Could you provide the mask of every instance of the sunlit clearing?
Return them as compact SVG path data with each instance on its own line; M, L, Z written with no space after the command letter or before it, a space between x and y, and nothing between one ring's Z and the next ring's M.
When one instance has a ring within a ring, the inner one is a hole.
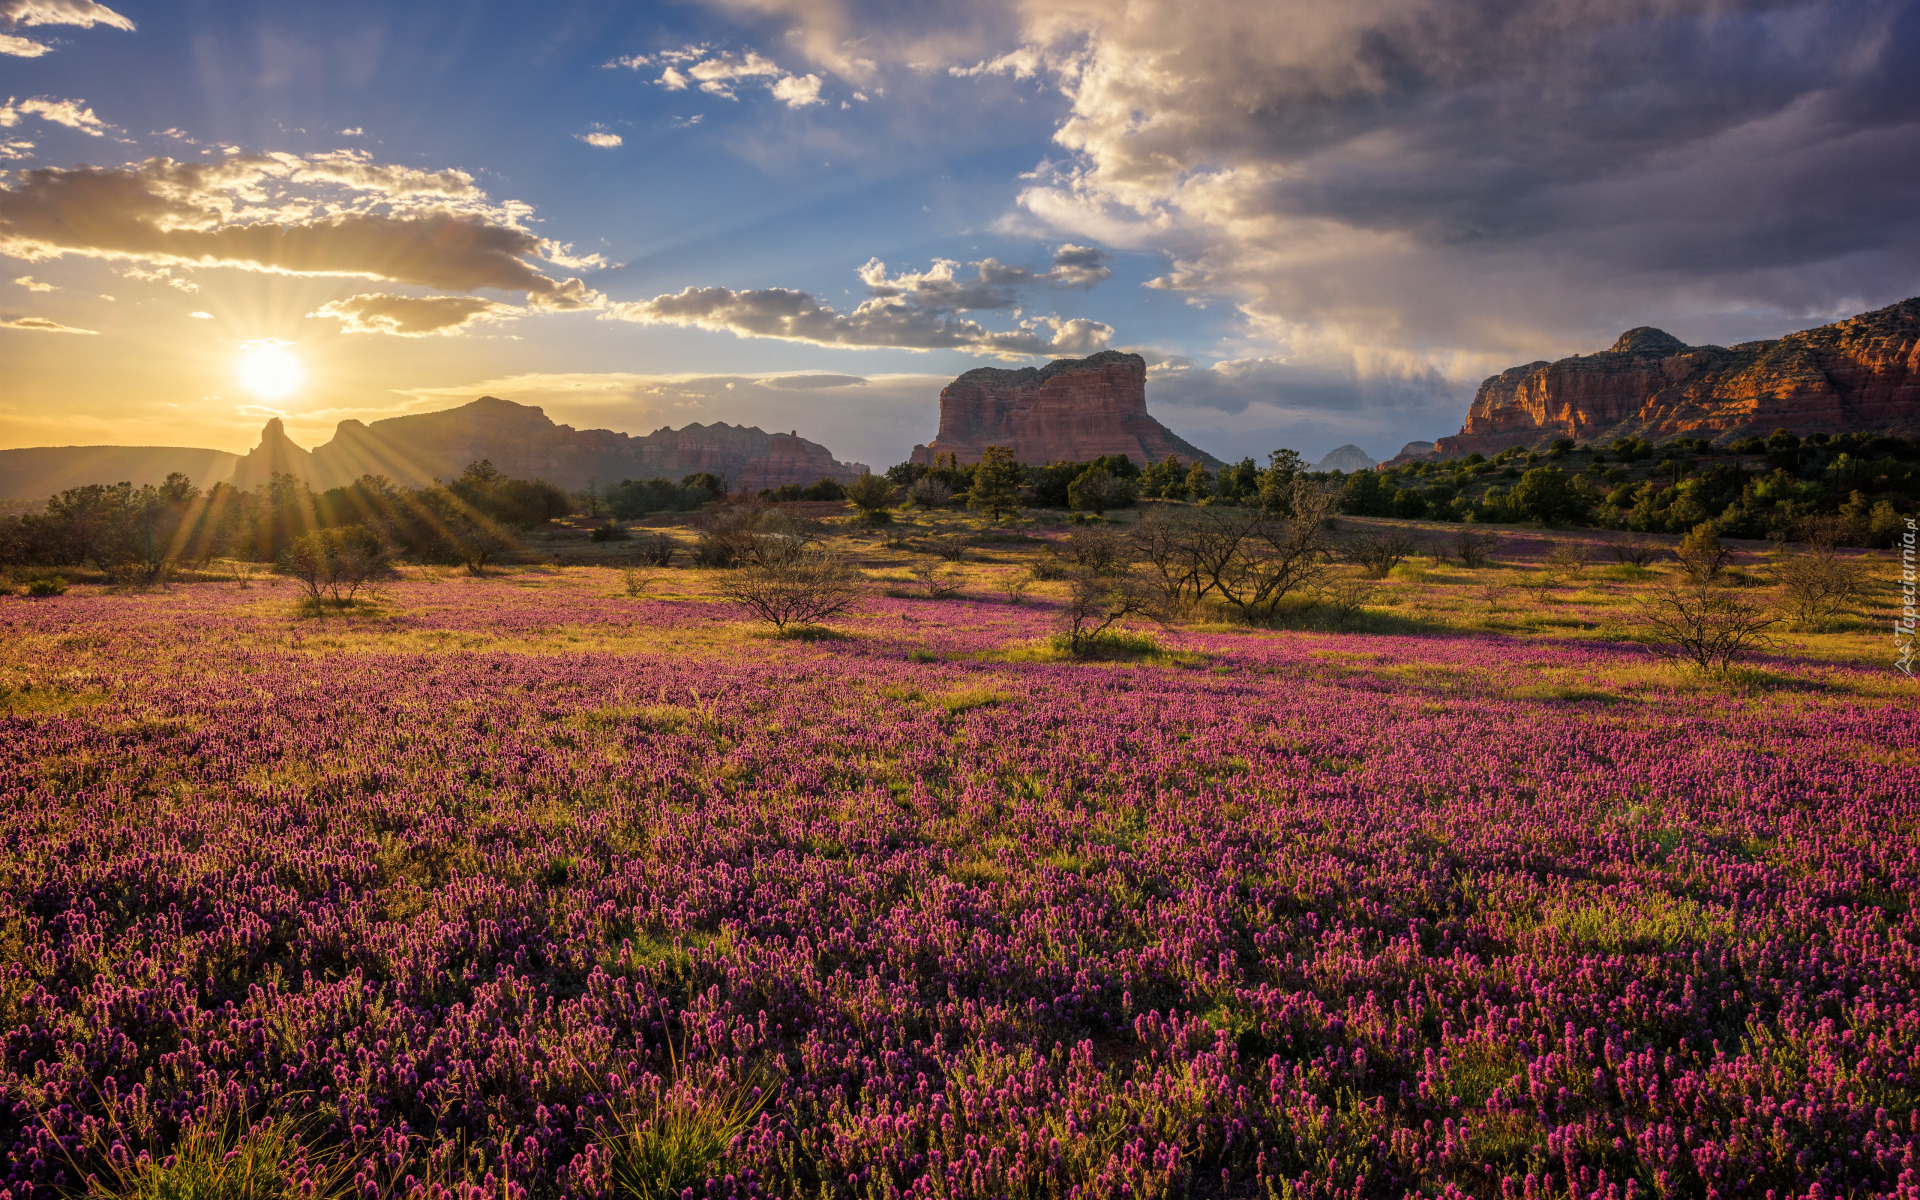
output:
M278 399L286 397L299 388L304 378L304 370L299 360L288 348L288 343L269 340L246 344L236 366L240 381L245 388L261 399Z

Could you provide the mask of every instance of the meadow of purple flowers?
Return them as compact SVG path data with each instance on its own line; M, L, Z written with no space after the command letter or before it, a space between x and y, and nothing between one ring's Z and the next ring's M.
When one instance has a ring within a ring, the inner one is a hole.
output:
M1193 632L1162 637L1181 657L1150 664L1024 662L1000 649L1046 633L1044 608L877 599L834 640L771 640L701 598L633 600L579 570L545 580L397 585L387 616L295 622L284 599L220 585L0 603L10 701L0 732L0 1200L52 1197L142 1155L166 1156L184 1127L285 1117L356 1197L616 1195L622 1134L735 1115L744 1130L687 1182L684 1196L1137 1197L1920 1197L1920 731L1910 705L1876 696L1839 667L1754 695L1662 683L1636 647L1601 642Z

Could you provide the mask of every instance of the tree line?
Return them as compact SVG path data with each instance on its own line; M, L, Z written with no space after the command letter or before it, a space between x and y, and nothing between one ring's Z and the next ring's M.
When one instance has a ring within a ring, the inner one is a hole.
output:
M204 490L177 472L158 485L94 484L68 489L49 499L39 510L0 517L0 566L95 567L121 583L152 584L181 569L202 568L217 557L274 564L285 559L299 539L316 531L361 528L383 546L420 561L461 563L477 571L515 544L516 533L573 511L574 501L564 490L543 481L510 478L483 459L450 482L412 489L371 474L347 485L316 492L295 476L280 474L248 491L221 482Z

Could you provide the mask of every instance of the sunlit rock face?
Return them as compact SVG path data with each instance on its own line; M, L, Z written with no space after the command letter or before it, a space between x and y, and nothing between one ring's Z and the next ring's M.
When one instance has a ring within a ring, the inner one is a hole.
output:
M1137 463L1175 458L1218 466L1218 461L1180 438L1147 413L1145 393L1146 364L1137 354L1107 351L1081 359L1057 359L1044 367L1019 369L979 368L962 374L940 392L940 430L933 443L915 446L911 461L930 464L936 455L956 454L961 462L977 461L987 445L1009 445L1018 461L1035 464L1125 454Z
M1920 431L1920 297L1842 321L1780 338L1725 347L1689 346L1664 331L1643 327L1628 331L1606 352L1514 367L1482 383L1459 435L1438 439L1437 452L1445 456L1494 451L1513 445L1537 447L1559 437L1596 442L1630 434L1656 439L1677 435L1766 434L1781 427L1795 432Z
M341 485L367 475L384 476L398 484L420 486L457 477L469 464L485 459L510 477L543 479L567 489L659 477L675 480L700 471L718 475L732 487L764 488L789 483L808 485L826 476L846 483L865 470L862 464L838 462L827 448L793 434L770 434L758 428L719 423L660 430L639 437L607 430L579 430L552 422L542 409L485 396L458 408L367 422L341 421L332 440L309 452L289 441L276 418L264 431L261 445L242 461L233 478L237 486L251 487L280 472L296 475L317 489Z

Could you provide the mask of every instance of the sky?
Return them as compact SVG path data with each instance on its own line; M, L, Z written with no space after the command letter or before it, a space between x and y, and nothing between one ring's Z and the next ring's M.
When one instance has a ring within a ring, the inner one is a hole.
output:
M0 0L0 446L117 444L247 449L274 415L302 445L326 441L337 422L444 408L486 394L543 406L556 421L636 433L715 420L798 432L878 470L935 433L938 389L960 371L1126 349L1147 358L1149 409L1179 434L1225 460L1356 443L1376 457L1457 430L1479 380L1516 364L1606 348L1625 328L1655 324L1696 345L1778 336L1920 294L1920 8L1913 0L924 0L694 0L674 4L169 0Z

